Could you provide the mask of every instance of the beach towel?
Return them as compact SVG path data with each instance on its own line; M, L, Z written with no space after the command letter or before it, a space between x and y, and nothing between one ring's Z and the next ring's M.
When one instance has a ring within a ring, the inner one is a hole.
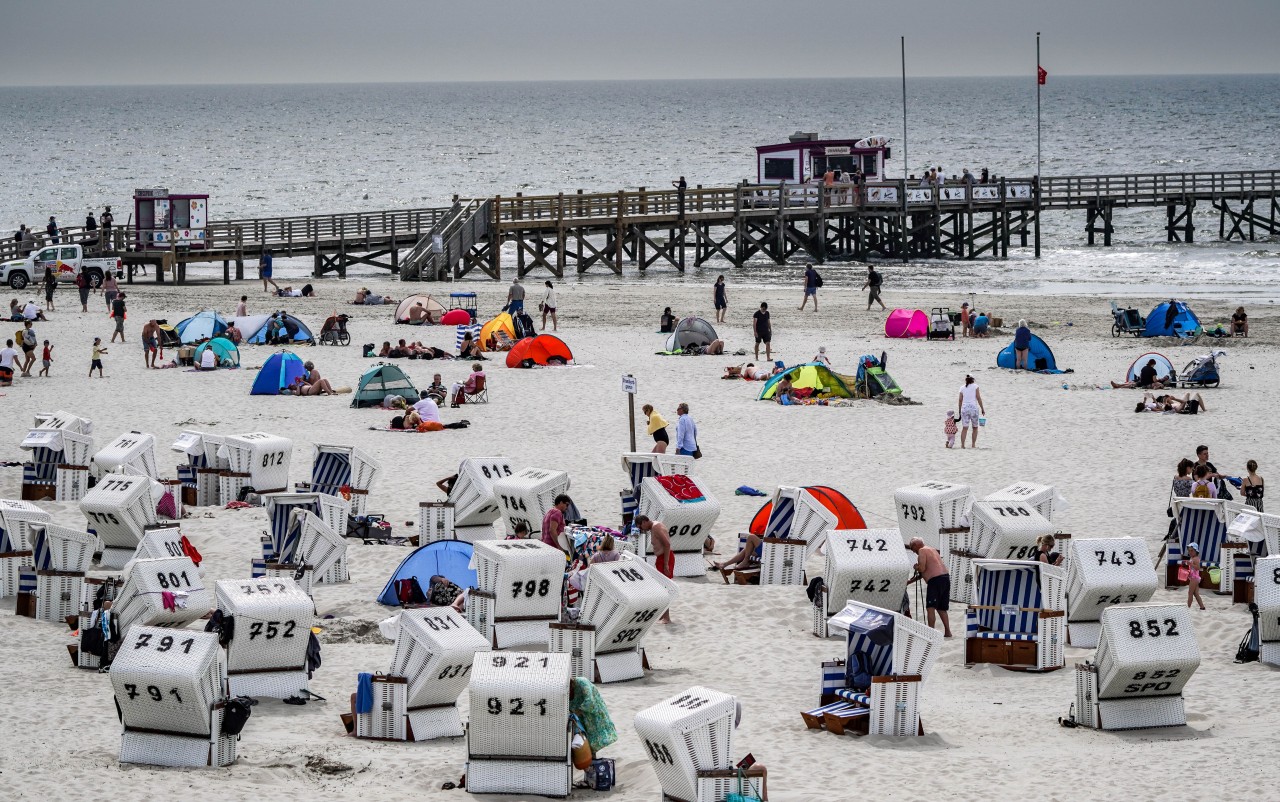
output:
M767 494L749 486L741 485L735 491L735 495L754 496L762 497L767 495Z
M670 495L682 503L693 502L704 500L705 496L688 476L681 475L654 476L655 481L659 483Z
M373 706L372 673L362 672L358 674L355 707L355 713L358 715L370 713Z
M590 681L583 677L576 677L572 680L570 708L571 713L577 717L587 740L596 754L618 740L616 729L604 701L598 690Z

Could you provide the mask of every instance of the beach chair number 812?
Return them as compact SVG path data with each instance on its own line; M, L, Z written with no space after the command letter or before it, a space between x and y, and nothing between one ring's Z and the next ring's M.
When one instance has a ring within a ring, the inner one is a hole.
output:
M282 465L284 461L285 453L283 450L278 452L270 453L265 453L262 458L261 467L266 467Z
M1166 628L1164 632L1161 631L1161 621L1154 619L1146 619L1144 630L1142 621L1129 621L1129 628L1132 638L1141 638L1147 635L1154 638L1163 635L1170 637L1179 636L1176 626L1176 619L1168 618L1162 621Z
M521 594L522 588L526 598L532 598L535 594L544 598L548 594L549 590L549 579L542 579L541 581L531 580L524 582L517 581L513 583L513 598L519 598Z

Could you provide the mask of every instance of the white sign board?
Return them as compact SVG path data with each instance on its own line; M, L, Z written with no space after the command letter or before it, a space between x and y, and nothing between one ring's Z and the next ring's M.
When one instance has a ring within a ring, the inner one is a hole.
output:
M625 393L636 395L638 388L637 380L632 376L622 376L622 388Z

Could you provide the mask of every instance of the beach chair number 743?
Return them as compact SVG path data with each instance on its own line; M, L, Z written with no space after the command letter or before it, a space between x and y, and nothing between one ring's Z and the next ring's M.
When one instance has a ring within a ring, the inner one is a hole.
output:
M1130 634L1134 638L1141 638L1145 635L1155 638L1163 635L1170 637L1179 636L1176 626L1176 619L1168 618L1162 621L1166 628L1162 633L1160 620L1150 619L1145 621L1146 626L1144 630L1142 621L1129 621Z
M1095 550L1095 554L1097 558L1099 567L1109 562L1111 565L1136 565L1136 559L1133 551L1127 550L1120 552L1108 552L1101 550ZM1120 557L1121 553L1126 557L1125 562L1121 562Z

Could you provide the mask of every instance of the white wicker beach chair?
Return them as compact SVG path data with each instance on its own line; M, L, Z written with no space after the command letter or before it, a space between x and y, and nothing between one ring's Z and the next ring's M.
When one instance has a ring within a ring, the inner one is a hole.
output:
M1187 546L1193 543L1198 544L1202 567L1207 569L1221 566L1223 544L1230 540L1227 529L1235 516L1228 514L1228 501L1219 499L1179 497L1172 500L1171 505L1177 524L1177 540L1168 543L1166 551L1166 587L1174 587L1187 584L1178 578L1178 570L1187 553ZM1216 592L1219 588L1218 583L1212 581L1209 570L1203 570L1201 588Z
M46 522L31 522L30 533L37 584L35 618L54 623L64 623L68 617L76 616L79 610L84 576L90 565L97 539L91 534Z
M213 593L206 586L199 570L188 556L166 558L132 560L124 572L124 582L112 607L123 636L134 625L156 627L181 627L206 615L213 608ZM174 594L173 609L166 607L166 593Z
M192 431L182 431L170 449L187 456L187 464L178 466L178 474L183 483L184 491L184 503L188 506L213 506L219 504L219 473L229 469L226 459L217 455L225 437Z
M779 486L774 493L760 551L760 585L799 585L805 583L804 566L823 544L827 535L838 523L837 516L829 510L805 487Z
M570 757L571 734L569 729L570 663L568 654L481 652L475 655L468 689L470 721L467 727L467 791L474 794L499 793L564 797L570 793L572 768Z
M1016 482L984 497L983 501L1013 501L1028 504L1047 520L1053 522L1056 516L1065 512L1068 507L1066 500L1055 487L1027 482Z
M622 467L628 478L628 489L621 492L623 521L627 522L638 512L641 484L644 479L660 475L689 475L692 471L694 461L691 456L672 454L644 452L624 452L621 457Z
M1255 575L1255 601L1258 616L1257 620L1258 628L1260 662L1275 666L1280 666L1280 556L1268 556L1257 560Z
M599 684L641 678L648 664L644 648L644 639L651 628L667 609L677 592L675 583L663 576L647 562L626 554L622 559L593 566L587 570L577 624L550 624L549 651L570 653L573 658L574 676L585 676Z
M119 762L178 767L228 766L235 761L237 736L222 734L227 668L215 634L183 630L170 630L138 626L123 636L124 643L111 667L110 678L123 727Z
M380 463L371 455L357 447L347 446L316 444L310 487L310 491L341 497L341 489L346 486L350 494L351 514L363 516L366 512L368 494L381 469ZM341 530L345 534L345 520Z
M349 579L345 561L347 545L344 536L351 505L340 497L324 493L273 493L263 495L269 530L262 544L263 575L275 577L283 576L296 578L309 595L315 584L344 582Z
M157 523L156 506L163 493L163 486L146 476L121 474L107 474L81 499L79 505L88 522L89 529L96 534L102 543L101 566L112 569L121 569L133 557L146 528Z
M50 521L51 516L35 504L23 500L0 499L0 597L15 596L18 591L18 576L21 569L30 569L34 565L30 530L31 524Z
M898 521L898 528L905 543L919 536L927 545L940 551L945 551L946 540L940 536L941 530L966 527L969 508L973 501L973 493L968 485L936 481L927 481L920 484L900 488L894 492L895 508Z
M220 477L220 503L224 505L237 499L241 490L248 485L258 494L283 492L289 489L289 474L293 445L290 439L261 432L226 436L217 454L227 462L227 469Z
M458 539L455 524L456 506L450 502L419 502L418 530L419 546L425 545L438 540L447 540ZM487 527L490 534L496 536L495 531L491 525ZM471 527L472 531L478 527Z
M634 725L660 783L664 799L686 802L717 802L737 789L737 776L733 769L734 721L737 700L734 696L700 686L694 686L638 713Z
M1104 730L1121 730L1185 725L1186 717L1182 695L1183 689L1200 664L1200 655L1190 611L1182 604L1113 605L1102 612L1102 631L1094 661L1076 666L1076 700L1073 711L1075 723Z
M922 623L882 607L851 602L831 619L830 630L847 634L845 659L823 662L819 706L801 714L809 729L825 729L836 734L851 732L858 734L912 736L923 734L918 711L919 688L930 672L942 646L942 633Z
M1280 532L1280 515L1261 513L1243 503L1227 502L1225 514L1229 522L1220 560L1221 575L1218 595L1232 595L1234 602L1248 602L1254 579L1255 561L1260 557L1280 554L1270 550L1268 540L1275 540Z
M973 560L980 558L1007 560L1034 560L1038 552L1037 538L1054 532L1052 524L1026 503L1001 501L983 501L973 502L970 509L971 529L951 532L946 535L948 547L944 549L942 555L951 577L951 600L966 604L973 600Z
M235 621L232 640L226 645L229 695L263 696L281 699L299 695L309 689L306 665L306 654L312 627L315 621L315 608L311 599L297 583L288 578L277 577L252 580L220 580L215 583L216 605L224 616L233 616Z
M1101 613L1113 605L1149 602L1158 585L1158 578L1145 542L1138 537L1072 539L1067 547L1074 552L1066 571L1067 635L1070 646L1096 648L1101 631Z
M157 461L154 435L134 431L122 434L98 451L91 459L91 472L97 478L113 473L123 473L126 466L140 474L156 480L160 478Z
M181 544L182 533L177 523L162 523L145 527L143 535L135 552L134 559L153 559L182 556L186 555Z
M702 576L708 566L703 556L704 544L719 516L721 507L717 499L709 493L707 483L695 477L689 478L703 495L701 500L687 502L676 499L653 476L641 480L638 513L667 526L674 556L674 575L683 577ZM651 551L647 558L653 559Z
M474 545L471 567L477 571L477 587L469 591L466 608L467 621L496 649L535 644L541 646L547 642L547 625L559 618L566 560L562 551L535 540L505 540L501 541L478 541Z
M81 432L82 427L71 425L69 421L66 429L51 425L30 430L21 443L21 448L31 452L33 458L23 465L23 477L22 498L26 500L53 499L60 501L78 501L88 489L89 461L92 448L92 436L87 432Z
M833 530L828 532L823 583L813 603L814 619L813 634L824 638L831 634L844 634L828 628L828 618L841 611L849 602L897 610L905 593L913 568L913 561L909 551L903 546L899 532L895 529L869 529L865 530Z
M494 524L501 516L501 507L494 486L496 480L513 475L514 470L504 457L463 459L459 466L456 480L452 486L447 500L455 505L455 527L459 530L457 538L471 542L476 539L490 539L495 535L484 533L485 528L492 534ZM474 529L476 534L468 538L467 529Z
M966 609L965 664L991 663L1010 669L1037 671L1052 671L1063 667L1065 639L1064 591L1065 573L1061 568L1038 562L986 559L973 560L974 602Z
M569 492L570 478L566 472L539 468L525 468L510 475L494 479L493 485L506 535L513 536L516 524L524 522L531 533L540 530L543 517L551 508L557 495Z
M423 741L437 738L462 736L465 732L456 702L467 687L475 653L489 650L489 645L461 615L449 607L405 609L398 617L395 657L387 674L373 675L371 679L372 705L368 711L355 713L355 734L362 739Z

